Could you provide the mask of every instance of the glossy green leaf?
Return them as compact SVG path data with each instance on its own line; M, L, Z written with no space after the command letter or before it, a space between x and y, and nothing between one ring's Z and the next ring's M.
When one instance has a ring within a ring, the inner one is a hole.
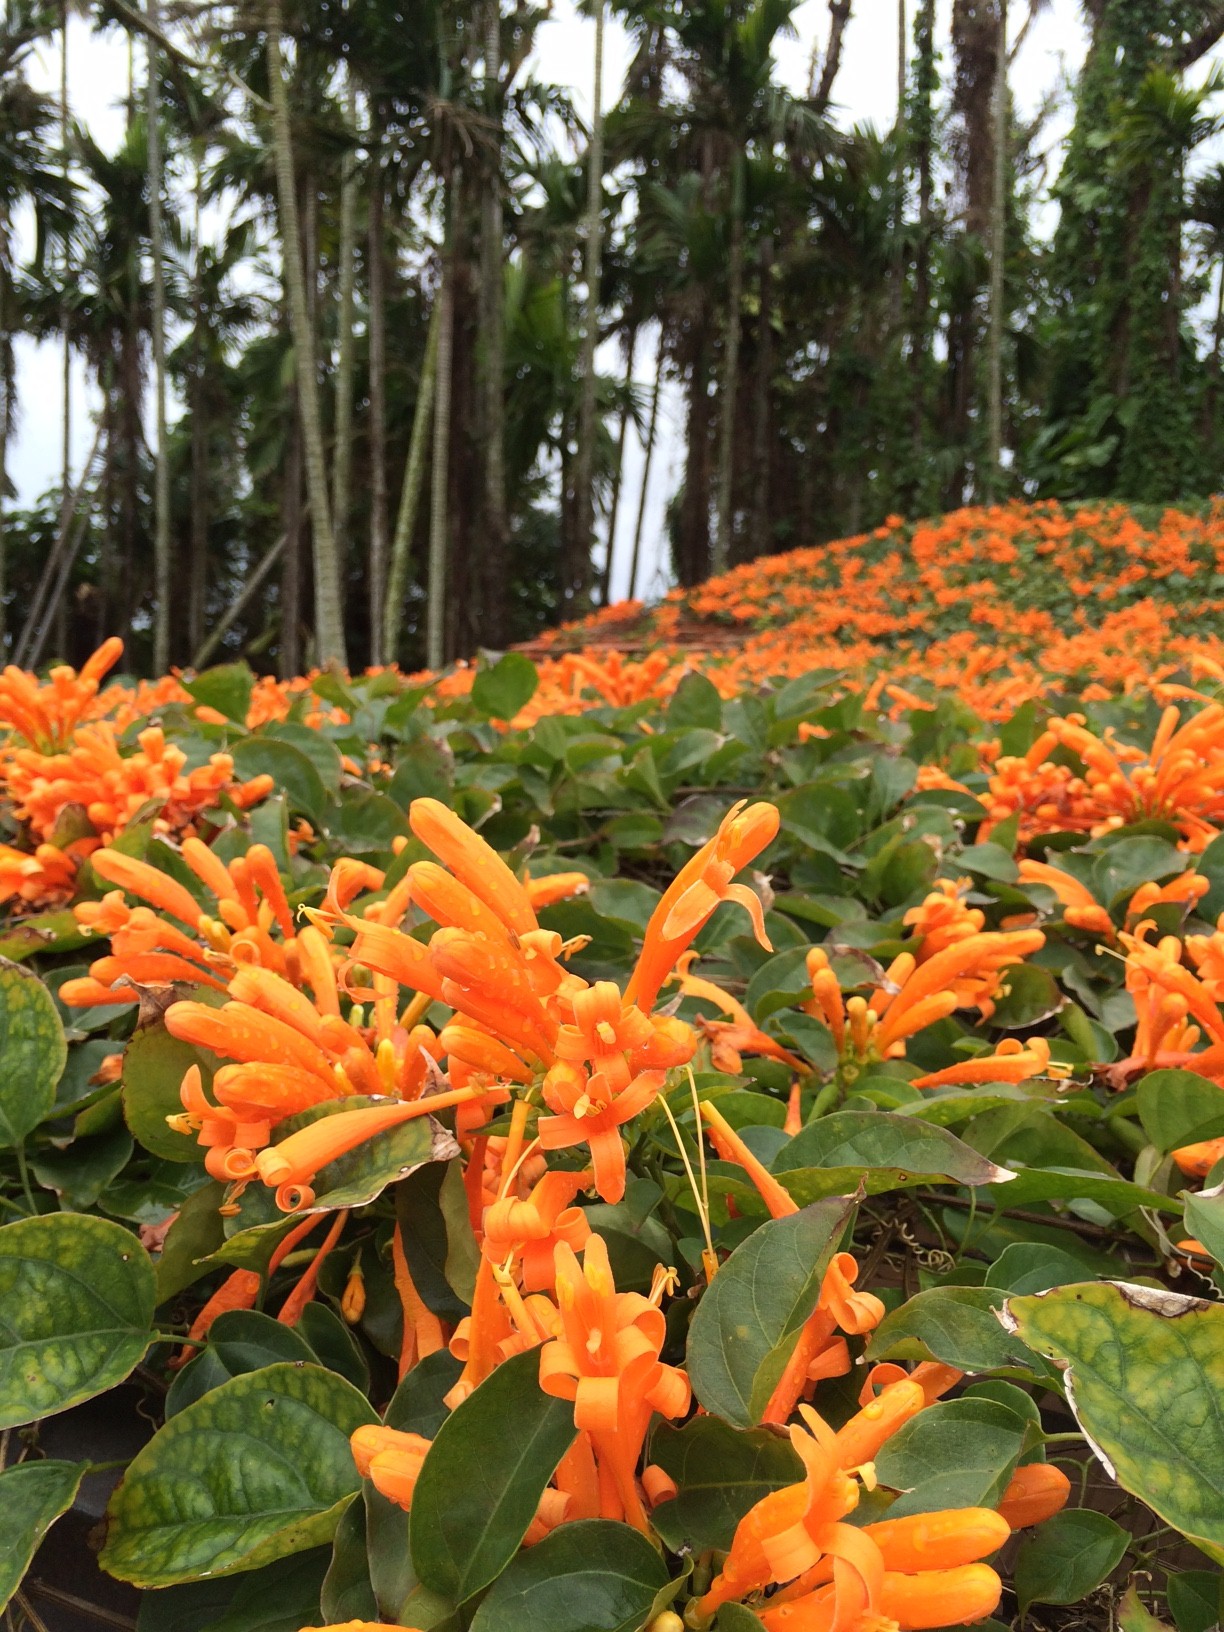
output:
M671 1476L678 1486L678 1496L653 1509L651 1522L670 1550L697 1553L710 1549L727 1550L739 1521L753 1504L772 1491L803 1479L802 1463L788 1441L765 1429L739 1430L712 1416L699 1416L679 1428L663 1423L651 1439L650 1460Z
M272 777L277 790L286 795L293 809L301 811L314 822L321 822L327 803L327 793L316 766L300 749L287 742L263 735L240 738L231 747L236 772L245 780L266 774Z
M363 1502L353 1501L340 1518L333 1541L333 1552L322 1587L320 1609L323 1619L333 1623L348 1620L375 1620L379 1613L370 1578L366 1533L366 1514Z
M328 1549L319 1548L303 1555L278 1560L238 1577L203 1580L141 1594L135 1632L300 1632L301 1625L319 1618L319 1600L328 1560Z
M212 708L245 728L255 676L245 661L215 666L204 671L194 679L182 681L184 688L196 703Z
M1068 1400L1094 1448L1114 1478L1214 1558L1224 1561L1224 1306L1159 1290L1111 1281L1066 1286L1035 1297L1009 1299L1005 1315L1009 1324L1033 1348L1064 1368Z
M917 1414L888 1439L874 1461L879 1482L902 1493L889 1510L890 1517L969 1506L994 1506L1000 1499L1024 1449L1029 1421L993 1399L966 1398L938 1402Z
M732 1603L727 1603L719 1611L715 1624L716 1632L765 1632L764 1625L756 1615L745 1606Z
M43 1538L54 1522L72 1506L88 1464L36 1459L0 1471L0 1611L6 1606L17 1589Z
M315 1365L280 1363L232 1379L169 1420L132 1462L108 1509L108 1531L100 1562L110 1573L139 1586L158 1586L249 1569L331 1540L343 1509L360 1485L348 1444L356 1427L378 1420L366 1399L341 1378Z
M954 1286L932 1288L915 1295L886 1317L870 1338L866 1356L871 1363L885 1359L935 1359L969 1372L1015 1369L1044 1372L1041 1362L1014 1334L1005 1333L995 1313L1004 1305L1005 1293L997 1288Z
M521 652L508 652L491 666L481 665L474 679L471 694L473 704L482 714L508 722L530 701L538 684L538 674L534 664Z
M210 1391L233 1378L280 1362L309 1363L318 1358L298 1331L255 1309L235 1309L219 1314L209 1328L207 1348L200 1350L175 1377L166 1396L165 1411L167 1418L178 1414Z
M668 1586L668 1571L657 1551L644 1536L629 1526L602 1520L589 1520L561 1526L536 1546L521 1553L497 1580L471 1622L471 1632L639 1632L653 1610L657 1596Z
M133 1234L114 1222L80 1214L60 1213L15 1222L0 1229L0 1429L26 1423L64 1410L119 1383L134 1369L150 1346L155 1297L154 1274L147 1254Z
M1022 1615L1032 1603L1076 1604L1099 1586L1119 1564L1130 1542L1127 1532L1110 1518L1093 1510L1065 1509L1043 1524L1022 1542L1015 1563L1015 1588Z
M414 1567L423 1585L460 1603L492 1582L514 1555L534 1515L539 1498L575 1434L572 1404L543 1394L538 1385L539 1355L534 1349L503 1362L443 1423L424 1461L414 1493L411 1515L411 1550Z
M1137 1085L1137 1101L1143 1128L1152 1142L1163 1154L1179 1147L1224 1135L1224 1087L1188 1070L1163 1069L1149 1073Z
M772 1169L798 1202L809 1201L813 1175L816 1183L837 1183L842 1193L854 1189L862 1178L870 1195L908 1186L950 1182L974 1186L1008 1181L1010 1172L984 1157L943 1128L908 1117L877 1111L840 1111L810 1123L778 1152Z
M1168 1605L1178 1632L1206 1632L1221 1621L1222 1597L1224 1590L1224 1576L1219 1571L1190 1570L1169 1575L1167 1582Z
M690 1326L686 1362L696 1398L711 1413L740 1428L759 1423L808 1317L816 1307L823 1276L853 1211L853 1200L842 1197L817 1203L794 1214L762 1224L731 1254L702 1296Z
M122 1098L124 1118L135 1139L146 1149L161 1158L184 1163L199 1163L203 1153L192 1136L171 1130L166 1117L182 1113L180 1091L183 1078L192 1065L199 1066L204 1090L210 1089L216 1057L170 1035L161 1021L135 1032L123 1055Z
M51 1113L55 1102L55 1089L66 1064L67 1048L63 1028L53 999L40 978L14 963L0 961L0 1072L0 1147L17 1147Z

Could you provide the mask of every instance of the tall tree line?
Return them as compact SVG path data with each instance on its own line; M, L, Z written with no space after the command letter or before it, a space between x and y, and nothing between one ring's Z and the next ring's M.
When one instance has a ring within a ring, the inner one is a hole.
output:
M130 71L120 141L103 145L59 95L32 88L32 54L67 51L63 0L9 0L0 30L0 466L23 405L14 347L22 334L56 344L84 364L100 406L88 456L27 510L0 469L0 639L6 659L79 658L106 633L124 634L137 665L202 664L244 651L261 668L397 662L410 670L515 641L608 599L610 538L629 539L636 590L661 541L643 535L650 509L623 481L626 445L640 442L649 479L679 469L666 509L666 551L682 584L748 558L875 527L887 516L1023 495L1187 501L1221 486L1224 347L1224 175L1203 149L1217 129L1220 85L1210 67L1224 13L1212 0L1086 0L1089 50L1075 90L1071 139L1053 147L1046 115L1020 119L1007 88L1041 0L952 0L950 49L941 52L936 0L898 0L897 106L879 128L853 127L837 103L842 50L857 0L829 0L806 91L785 91L779 73L798 0L588 0L593 57L572 75L603 90L581 121L569 90L540 81L533 49L548 8L531 0L237 0L85 0L88 26L128 39ZM629 29L633 55L622 86L607 83L602 42L613 21ZM664 400L681 405L681 458L659 460Z

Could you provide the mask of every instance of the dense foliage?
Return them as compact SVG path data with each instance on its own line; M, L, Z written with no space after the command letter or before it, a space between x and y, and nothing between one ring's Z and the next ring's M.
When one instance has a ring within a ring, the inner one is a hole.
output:
M41 336L44 382L64 345L103 403L92 456L19 513L0 475L7 654L29 666L55 653L79 666L107 634L120 633L138 673L238 656L290 678L317 662L432 664L512 643L608 600L608 538L616 532L639 593L658 554L688 587L733 563L962 504L1038 494L1178 503L1219 485L1224 187L1200 151L1218 123L1216 81L1200 72L1224 25L1208 0L1095 0L1064 163L1051 148L1051 113L1012 115L1001 92L999 0L955 0L948 59L937 52L934 0L899 6L902 83L878 129L851 128L837 97L846 30L883 26L844 0L831 4L807 94L783 90L794 0L632 0L611 8L635 50L624 86L605 85L606 119L587 131L532 55L548 8L502 0L420 0L405 10L288 0L258 7L98 2L84 8L98 30L129 32L132 64L122 136L114 150L33 84L32 54L59 55L62 6L13 0L0 27L0 469L29 387L13 348L19 337ZM667 546L637 500L634 440L647 450L651 519L667 500ZM1011 5L1009 50L1024 53L1036 7ZM570 81L588 83L594 63L571 63Z
M853 541L832 554L847 585L877 572L892 585L875 631L849 618L846 650L877 639L885 659L851 674L793 655L807 641L833 646L831 582L811 580L805 555L718 580L653 614L656 650L628 658L599 642L645 623L640 608L601 618L583 649L533 662L519 652L438 678L325 673L284 686L232 664L143 686L107 683L114 642L82 670L0 676L9 904L0 968L0 1421L13 1434L0 1497L9 1614L34 1624L48 1583L32 1555L86 1483L109 1489L101 1567L140 1590L140 1632L400 1626L442 1632L919 1630L1021 1617L1203 1632L1218 1620L1224 1551L1224 1315L1224 718L1208 623L1183 636L1170 615L1215 560L1216 519L1002 509ZM1029 693L1009 711L968 644L922 677L920 652L974 634L979 561L1014 562L1030 600L1008 653ZM1143 590L1170 626L1165 645L1090 649L1064 596L1130 597L1118 560L1179 551L1177 571ZM115 1463L82 1460L97 1399L113 1424L131 1408L138 1442ZM903 681L889 679L894 619L914 646ZM1054 633L1079 655L1043 672L1035 655ZM943 609L924 642L905 618L927 599Z

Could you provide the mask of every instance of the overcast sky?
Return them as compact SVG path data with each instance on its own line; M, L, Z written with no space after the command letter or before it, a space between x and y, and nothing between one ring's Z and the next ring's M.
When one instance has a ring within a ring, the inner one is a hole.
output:
M57 347L19 344L19 424L10 449L9 470L19 504L31 502L58 479L60 460L61 363ZM855 0L834 97L846 119L888 128L894 118L897 76L897 0ZM94 35L77 19L70 39L70 96L75 113L104 146L114 146L122 133L121 101L127 90L128 44L121 34ZM1013 73L1012 91L1019 111L1026 114L1077 71L1085 49L1078 0L1054 0L1031 30ZM581 114L589 112L592 92L593 24L578 15L571 0L554 0L554 16L540 28L537 65L539 76L569 87ZM679 394L667 393L661 410L662 434L652 467L644 550L646 579L638 591L656 594L666 587L666 551L662 535L664 504L677 485L682 447ZM828 28L828 0L805 0L795 14L796 36L781 40L777 54L779 78L797 94L808 88L814 44L822 47ZM629 435L613 574L614 595L627 593L628 562L644 453ZM73 372L74 450L77 469L89 450L92 396L79 365ZM628 57L624 30L610 22L605 47L604 103L616 99ZM47 48L35 70L45 89L58 92L59 66L57 52ZM938 0L940 35L945 47L952 0ZM645 379L652 346L640 345L639 378ZM614 369L619 359L612 348L603 365ZM1025 8L1012 0L1013 16Z

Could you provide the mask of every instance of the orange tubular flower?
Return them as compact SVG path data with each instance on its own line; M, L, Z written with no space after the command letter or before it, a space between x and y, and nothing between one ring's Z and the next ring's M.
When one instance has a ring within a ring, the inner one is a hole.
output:
M1053 892L1062 908L1065 921L1069 926L1111 941L1115 938L1116 930L1108 911L1098 903L1088 888L1064 870L1051 865L1026 858L1019 862L1020 883L1044 886Z
M410 1509L416 1482L431 1442L419 1434L406 1432L380 1425L362 1425L351 1435L350 1444L359 1475L372 1481L381 1494L406 1511Z
M646 929L642 950L625 995L645 1010L652 1008L660 988L679 958L723 899L736 902L748 910L758 942L772 951L765 929L760 898L745 886L734 884L732 879L775 839L781 819L776 807L762 802L748 805L744 801L726 814L715 837L700 849L680 871L652 913Z
M1062 1510L1070 1495L1070 1480L1062 1470L1050 1463L1038 1462L1024 1465L1015 1471L998 1505L998 1513L1013 1530L1041 1523Z
M332 1623L324 1627L303 1627L300 1632L418 1632L418 1629L407 1627L397 1623L374 1622L361 1620L351 1620L344 1623Z
M554 1285L556 1244L563 1242L575 1252L582 1250L592 1234L583 1209L572 1205L577 1195L591 1184L591 1173L547 1172L538 1182L527 1199L505 1196L486 1209L483 1222L483 1251L495 1264L513 1259L519 1268L523 1289L528 1292L544 1291Z
M545 1393L574 1402L576 1427L589 1438L598 1470L602 1517L625 1520L648 1535L649 1523L635 1474L653 1411L674 1420L689 1408L690 1392L686 1373L661 1362L659 1355L666 1333L665 1317L653 1303L637 1294L616 1292L604 1240L592 1234L585 1245L583 1265L564 1241L555 1247L555 1280L563 1335L546 1343L540 1352L540 1384Z
M578 872L564 872L527 879L524 886L531 906L536 912L559 902L589 893L591 881L586 875Z
M508 930L520 935L535 930L538 926L527 890L497 853L453 812L440 802L429 797L413 800L409 810L409 823L415 836L439 857L459 881L489 908Z
M1017 1039L1009 1038L1002 1041L995 1051L913 1079L911 1085L920 1089L931 1089L954 1085L999 1082L1017 1083L1038 1076L1066 1076L1069 1068L1051 1065L1049 1043L1045 1038L1035 1037L1023 1044Z
M253 1158L252 1167L266 1185L277 1190L277 1205L287 1212L310 1206L315 1196L309 1185L319 1169L374 1137L417 1117L475 1098L475 1091L467 1088L450 1091L412 1102L393 1101L323 1117L292 1134L277 1145L262 1150Z
M939 881L919 906L909 909L903 917L903 922L911 931L918 961L923 962L952 944L984 930L985 916L979 909L967 907L962 897L973 887L971 878L962 878L955 881L944 879Z
M691 975L689 971L698 954L690 951L683 954L677 964L680 991L685 996L712 1002L722 1012L732 1016L731 1022L713 1021L698 1017L696 1024L711 1046L711 1061L715 1068L738 1076L742 1067L741 1054L779 1060L796 1072L807 1074L811 1068L757 1026L741 1003L714 983Z
M781 1184L755 1156L740 1136L731 1127L713 1102L701 1101L700 1113L716 1151L722 1159L733 1162L742 1167L765 1203L772 1217L777 1218L789 1215L799 1210L798 1205Z
M836 1328L847 1334L862 1335L878 1326L885 1313L883 1302L872 1294L852 1290L860 1268L850 1253L836 1253L825 1273L816 1309L805 1324L798 1342L762 1418L765 1423L785 1424L799 1400L819 1379L846 1374L851 1368L850 1354L844 1339L833 1335Z

